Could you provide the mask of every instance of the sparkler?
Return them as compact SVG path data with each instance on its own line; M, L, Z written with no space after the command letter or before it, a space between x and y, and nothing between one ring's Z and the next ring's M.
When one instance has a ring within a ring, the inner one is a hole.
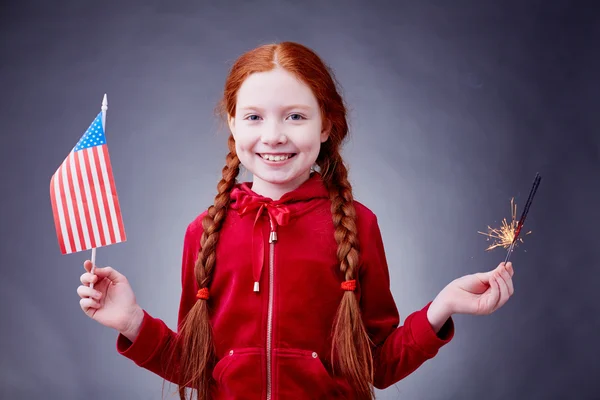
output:
M477 232L488 237L486 240L495 239L493 243L485 250L488 251L501 247L508 249L515 240L515 235L518 224L518 220L516 218L516 213L517 207L514 203L514 197L511 200L511 219L510 223L504 218L500 227L498 228L493 228L488 225L488 232L483 232L479 231ZM522 238L516 239L522 243L523 242ZM526 235L531 233L531 231L526 233Z
M508 251L504 262L507 263L518 241L523 242L522 238L519 237L534 196L541 181L541 176L537 172L530 193L519 220L516 220L516 206L514 203L514 197L511 201L511 220L509 224L504 218L502 224L499 228L492 228L488 225L488 232L477 232L488 237L487 241L494 238L494 242L485 251L489 251L495 248L502 247L509 250ZM530 231L524 235L530 234L532 232Z

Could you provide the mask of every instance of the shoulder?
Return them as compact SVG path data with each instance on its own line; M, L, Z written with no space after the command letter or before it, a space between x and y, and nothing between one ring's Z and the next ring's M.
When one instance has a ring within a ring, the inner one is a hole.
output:
M356 215L356 223L357 233L359 237L359 241L363 243L363 246L367 246L367 243L372 244L380 240L382 234L377 215L369 208L355 199L354 204Z
M363 264L368 265L381 265L385 264L385 251L383 245L383 240L377 217L373 211L363 204L355 200L354 205L356 213L356 226L360 249L359 254L361 261L361 271L364 271Z
M187 226L185 233L185 243L199 242L200 239L203 232L203 226L202 222L204 218L208 213L208 210L205 210L194 218Z
M357 219L357 223L365 227L368 227L372 225L377 223L377 217L374 212L361 202L354 200L353 204L355 209Z

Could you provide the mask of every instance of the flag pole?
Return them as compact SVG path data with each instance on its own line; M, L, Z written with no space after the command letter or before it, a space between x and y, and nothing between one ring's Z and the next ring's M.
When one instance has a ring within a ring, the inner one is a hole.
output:
M103 129L106 133L106 120L107 102L107 96L108 95L104 94L101 110L102 110L102 121Z
M95 247L94 247L92 250L91 260L92 264L91 273L94 274L95 268L96 249ZM93 289L95 283L91 282L89 287Z
M107 100L107 96L105 93L103 98L101 107L102 115L102 127L105 133L106 131L106 122ZM96 250L95 246L92 250L91 260L92 264L91 273L94 274L96 262ZM94 287L94 282L90 283L90 289Z

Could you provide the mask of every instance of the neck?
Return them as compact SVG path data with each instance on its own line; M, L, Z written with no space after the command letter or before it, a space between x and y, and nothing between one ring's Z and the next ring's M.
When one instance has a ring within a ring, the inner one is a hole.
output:
M303 184L303 183L310 178L310 169L296 178L290 181L282 183L275 183L266 181L253 174L252 191L260 195L271 199L275 201L279 200L285 194L294 190Z

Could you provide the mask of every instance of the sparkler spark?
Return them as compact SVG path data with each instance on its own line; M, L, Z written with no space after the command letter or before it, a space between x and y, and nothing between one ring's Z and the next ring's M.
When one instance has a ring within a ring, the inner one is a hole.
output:
M493 228L488 225L488 233L478 231L478 233L487 236L487 241L494 239L493 243L485 251L489 251L495 248L502 247L506 249L510 248L514 241L517 233L517 229L519 221L516 218L516 212L517 208L513 197L511 200L511 220L509 224L505 218L503 219L502 224L499 228ZM522 238L518 237L517 241L523 243ZM530 230L526 235L531 234Z

